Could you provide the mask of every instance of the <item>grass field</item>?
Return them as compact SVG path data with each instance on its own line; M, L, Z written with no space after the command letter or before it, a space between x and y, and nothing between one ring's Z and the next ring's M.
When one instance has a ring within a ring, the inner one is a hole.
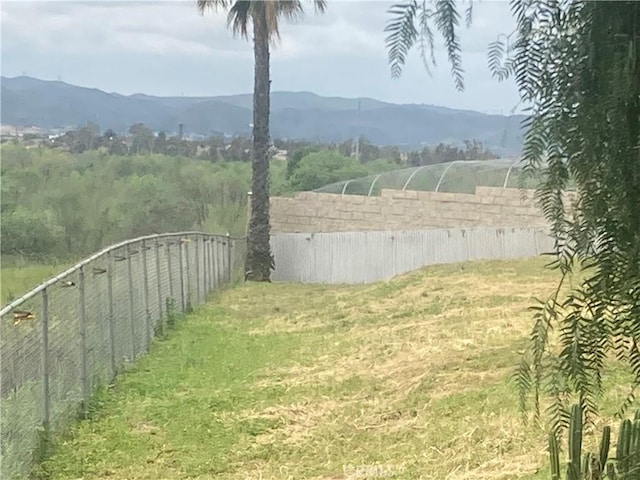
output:
M555 287L556 274L543 270L541 260L521 262L481 262L430 268L371 286L245 285L221 293L206 306L184 319L168 339L156 342L151 352L110 389L97 395L90 419L81 422L55 443L51 456L36 469L37 478L55 479L266 479L417 478L440 479L479 479L548 478L545 428L522 424L511 376L532 324L529 308L533 296L544 296ZM612 399L627 392L611 389Z
M71 264L57 264L43 265L35 264L16 267L3 267L0 271L0 303L4 305L26 293L40 283L64 271Z

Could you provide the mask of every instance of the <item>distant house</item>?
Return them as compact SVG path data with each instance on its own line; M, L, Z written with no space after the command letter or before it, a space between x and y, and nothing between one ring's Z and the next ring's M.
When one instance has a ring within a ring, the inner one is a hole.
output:
M270 157L274 160L285 161L287 160L288 151L274 148L271 149L272 157Z
M204 156L209 154L210 152L210 146L206 145L198 144L196 148L196 156Z

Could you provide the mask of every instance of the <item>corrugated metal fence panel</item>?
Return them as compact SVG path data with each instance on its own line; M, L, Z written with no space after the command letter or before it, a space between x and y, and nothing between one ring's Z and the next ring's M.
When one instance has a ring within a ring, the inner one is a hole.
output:
M542 229L504 228L474 228L470 229L434 229L415 231L383 231L316 233L310 234L298 233L273 235L271 240L276 266L272 277L274 281L313 283L351 284L366 283L389 279L397 275L429 265L460 262L470 260L533 257L550 250L554 244L548 234Z

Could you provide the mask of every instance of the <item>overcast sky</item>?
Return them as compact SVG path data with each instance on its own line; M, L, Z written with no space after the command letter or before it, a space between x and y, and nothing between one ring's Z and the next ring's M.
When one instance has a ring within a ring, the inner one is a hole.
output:
M24 74L42 79L55 80L124 94L143 93L154 95L208 96L251 92L253 79L252 48L250 42L234 37L226 27L224 14L199 15L192 0L168 1L144 0L129 2L88 0L83 2L3 0L1 4L1 59L2 75L11 77ZM466 92L460 93L454 89L441 39L437 36L436 67L429 77L416 50L410 57L401 79L391 79L384 42L388 7L395 2L354 0L348 1L328 0L328 10L324 16L317 16L311 6L302 22L281 27L281 41L272 54L272 91L309 91L323 95L350 97L369 97L396 103L421 103L507 114L518 104L518 94L512 81L500 83L492 79L488 70L486 56L487 45L501 33L510 33L515 25L506 1L476 1L474 5L474 23L470 29L462 28L463 60L465 70Z

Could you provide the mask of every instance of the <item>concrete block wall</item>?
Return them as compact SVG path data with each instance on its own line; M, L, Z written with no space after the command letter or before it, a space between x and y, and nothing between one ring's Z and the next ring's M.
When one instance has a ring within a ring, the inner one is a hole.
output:
M429 228L478 227L546 227L547 223L535 201L533 190L507 189L496 187L477 187L475 194L415 191L383 190L380 196L374 197L307 192L298 193L292 198L275 197L271 199L271 211L272 233L302 233L386 230L417 230Z

